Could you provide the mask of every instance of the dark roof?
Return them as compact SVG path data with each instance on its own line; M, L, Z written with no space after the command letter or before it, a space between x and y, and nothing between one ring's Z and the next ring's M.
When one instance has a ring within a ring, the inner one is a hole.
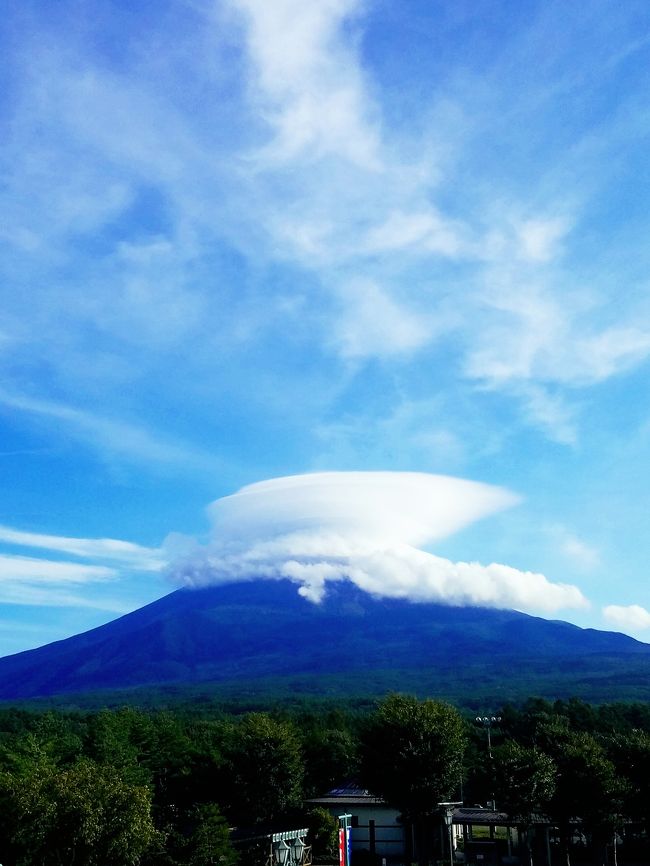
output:
M477 807L461 807L455 809L453 815L453 824L460 824L491 825L505 826L517 823L513 818L512 820L507 813L487 808ZM534 824L548 824L549 820L547 816L540 814L533 814L530 821Z
M310 798L304 802L316 805L339 805L342 807L345 805L386 805L384 801L380 798L370 796L348 797L332 797Z
M503 825L509 822L508 816L505 813L486 808L478 807L461 807L455 809L453 813L453 823L458 824L486 824Z
M324 805L342 805L346 804L355 805L384 805L383 799L372 795L367 789L363 788L356 782L350 781L328 791L325 796L307 800L308 803Z
M358 784L354 782L347 782L328 791L326 796L331 797L358 796L372 796L369 791Z

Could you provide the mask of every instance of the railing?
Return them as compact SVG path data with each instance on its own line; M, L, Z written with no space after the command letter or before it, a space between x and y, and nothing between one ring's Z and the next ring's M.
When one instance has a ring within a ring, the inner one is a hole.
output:
M312 847L309 845L305 845L300 850L284 849L281 853L276 850L270 853L266 862L268 866L312 866ZM285 856L284 860L280 859L281 856Z

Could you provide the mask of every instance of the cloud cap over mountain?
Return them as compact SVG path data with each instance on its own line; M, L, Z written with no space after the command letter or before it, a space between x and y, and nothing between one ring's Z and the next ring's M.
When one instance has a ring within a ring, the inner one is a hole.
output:
M173 575L185 585L199 586L260 577L271 579L289 578L300 585L299 592L316 603L323 597L327 582L348 579L372 595L462 605L479 605L546 612L586 606L588 602L576 586L551 582L543 574L521 571L505 564L450 561L421 549L443 540L476 521L517 504L519 496L503 488L447 476L405 472L328 472L272 479L244 487L235 494L214 501L208 509L212 524L212 541L178 560L172 568Z

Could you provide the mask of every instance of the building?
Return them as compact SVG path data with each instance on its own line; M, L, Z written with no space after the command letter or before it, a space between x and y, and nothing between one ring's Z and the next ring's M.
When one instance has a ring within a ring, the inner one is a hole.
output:
M367 850L382 857L386 857L387 861L403 858L405 850L405 834L399 811L388 806L383 800L372 795L366 790L353 783L330 790L324 797L309 799L308 804L326 809L335 817L345 814L350 814L352 851Z

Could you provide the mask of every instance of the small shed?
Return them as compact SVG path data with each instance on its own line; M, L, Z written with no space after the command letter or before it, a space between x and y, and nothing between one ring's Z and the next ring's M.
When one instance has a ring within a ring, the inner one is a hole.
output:
M403 857L405 850L405 835L399 811L389 806L380 798L375 797L367 790L350 781L342 786L330 790L325 796L308 800L309 804L327 809L334 817L344 814L350 814L352 851L367 850L390 861Z
M462 834L463 844L463 860L468 864L482 866L516 866L520 863L523 846L523 840L519 838L519 830L516 824L508 814L493 808L463 806L453 810L453 825L459 829L454 835L457 841ZM549 818L543 815L533 815L531 825L534 830L534 847L536 851L536 862L545 863L550 866L551 856L549 833ZM497 828L502 828L505 832L505 837L498 838ZM478 828L487 829L487 834L477 834Z

